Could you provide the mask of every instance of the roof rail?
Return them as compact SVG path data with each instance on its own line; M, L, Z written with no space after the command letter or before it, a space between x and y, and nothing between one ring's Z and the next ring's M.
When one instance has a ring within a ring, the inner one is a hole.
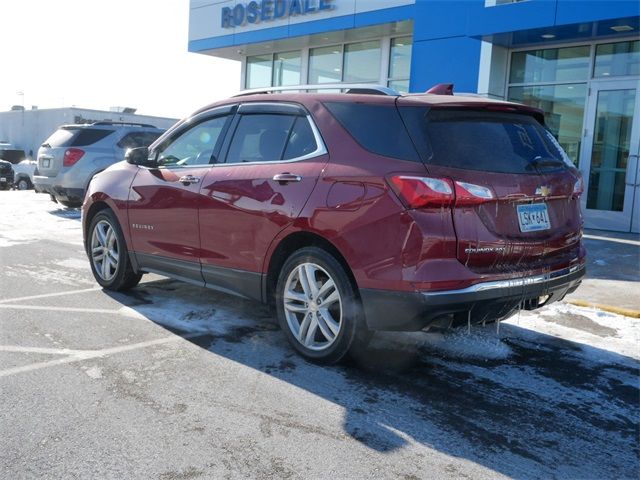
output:
M149 124L135 122L113 121L108 121L104 120L106 121L100 121L91 123L92 126L115 125L120 125L137 126L149 128L157 128L156 126Z
M399 92L392 88L384 86L372 84L357 84L335 83L333 84L318 84L308 85L310 84L288 86L268 87L245 90L238 93L234 97L292 91L301 92L312 90L333 90L337 89L341 91L345 90L344 93L369 94L395 96L400 96Z

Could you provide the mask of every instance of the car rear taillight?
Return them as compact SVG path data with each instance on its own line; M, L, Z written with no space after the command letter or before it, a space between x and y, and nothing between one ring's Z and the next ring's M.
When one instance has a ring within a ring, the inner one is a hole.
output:
M420 177L398 175L389 177L389 182L392 188L407 208L436 207L447 207L451 205L455 197L453 187L451 183L448 179L440 179L425 177Z
M470 206L485 203L494 200L495 196L490 188L482 186L459 181L455 181L455 197L456 195L455 204L457 206Z
M453 182L449 179L398 175L389 177L389 182L392 188L407 208L417 208L463 206L472 206L495 200L495 196L492 190L487 187L459 181Z
M579 198L582 194L584 190L584 184L582 176L580 174L580 176L576 182L575 182L573 190L572 197L577 198Z
M73 165L85 154L84 150L76 148L70 148L65 151L63 159L63 166L68 167Z

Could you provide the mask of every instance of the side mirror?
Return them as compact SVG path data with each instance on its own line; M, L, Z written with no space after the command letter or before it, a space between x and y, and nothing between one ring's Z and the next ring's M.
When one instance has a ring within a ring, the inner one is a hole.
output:
M130 149L125 153L125 161L133 165L143 166L152 168L157 166L157 162L149 156L149 149L146 147L140 147L136 148Z

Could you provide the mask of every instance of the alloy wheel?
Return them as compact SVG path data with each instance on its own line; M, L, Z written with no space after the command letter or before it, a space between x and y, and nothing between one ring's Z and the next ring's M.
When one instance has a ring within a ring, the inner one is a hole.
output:
M91 255L93 264L96 272L103 281L110 281L116 274L119 262L119 249L117 237L114 229L106 220L102 220L95 225L92 235L91 246Z
M326 270L314 263L302 263L292 270L287 279L284 290L283 298L285 315L289 329L298 342L308 349L319 351L329 348L336 340L342 327L343 306L341 297L335 282Z

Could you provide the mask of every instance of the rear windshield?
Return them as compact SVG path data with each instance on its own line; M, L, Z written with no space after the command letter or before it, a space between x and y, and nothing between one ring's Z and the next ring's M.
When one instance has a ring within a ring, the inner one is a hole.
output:
M400 109L409 130L425 159L430 164L465 169L504 173L536 173L542 170L546 171L559 169L567 167L562 150L550 133L532 117L525 114L448 109L433 109L428 111L424 108L408 107Z
M114 132L114 130L89 128L60 128L49 137L43 144L44 147L49 147L53 148L58 147L78 147L87 146L105 138L109 135Z
M24 150L8 149L0 149L0 159L7 161L13 164L19 163L26 158L26 154L25 154Z

